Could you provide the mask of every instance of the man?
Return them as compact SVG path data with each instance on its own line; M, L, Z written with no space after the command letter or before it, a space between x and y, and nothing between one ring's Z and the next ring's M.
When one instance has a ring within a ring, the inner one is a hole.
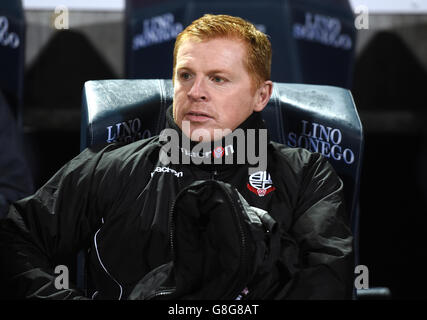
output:
M265 143L261 133L265 128L259 112L267 105L273 89L270 79L271 47L266 36L243 19L222 15L206 15L189 25L178 37L175 44L173 73L174 89L174 103L167 113L168 132L176 132L182 139L172 145L165 134L124 146L112 144L99 151L86 150L67 164L44 186L32 196L13 205L6 220L2 222L0 232L2 278L12 296L39 298L80 298L82 294L71 285L69 289L59 289L55 287L53 270L82 248L88 249L87 265L90 282L89 297L96 299L124 299L133 297L138 283L153 270L178 257L171 255L170 228L175 199L195 181L217 181L234 192L256 212L267 213L278 225L279 243L273 251L278 251L268 270L248 285L248 299L334 299L350 298L352 290L352 235L347 225L342 198L342 183L325 159L302 149L293 149L271 142ZM253 142L262 156L266 156L266 163L255 169L244 152L241 158L243 144L226 138L236 131L244 132L246 140ZM202 193L199 202L187 205L191 215L213 199ZM260 133L249 136L249 128ZM219 233L228 226L217 227Z

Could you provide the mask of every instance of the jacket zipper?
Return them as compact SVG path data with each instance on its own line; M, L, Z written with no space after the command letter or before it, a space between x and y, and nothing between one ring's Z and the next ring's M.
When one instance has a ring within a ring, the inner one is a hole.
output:
M173 201L171 207L169 211L169 237L171 252L171 258L173 262L175 260L174 243L174 236L175 230L174 219L173 213L174 213L176 201L180 195L182 191L181 190ZM156 298L154 297L164 296L172 294L175 290L175 288L168 288L160 290L159 290L150 295L146 298L146 300L150 300Z
M231 203L233 210L235 218L236 218L241 240L240 245L242 252L240 265L246 267L248 262L247 259L247 249L246 245L247 239L247 233L245 229L242 224L245 213L242 205L239 199L236 200L242 214L241 218L237 213L238 211L236 208L235 203L233 200L233 196L224 190L225 193L229 199ZM242 283L237 286L238 287L237 291L232 294L228 299L236 299L241 292L247 284L246 283ZM245 274L243 278L247 278L247 268L245 268ZM238 193L237 189L234 190Z
M178 199L179 193L176 198L173 201L171 207L169 211L169 237L171 252L171 258L173 262L175 257L174 248L174 240L173 238L175 230L173 220L173 214L175 206L176 201L177 197ZM164 296L172 294L175 290L175 288L168 288L164 289L158 290L153 293L145 298L145 300L149 300L153 299L157 297Z
M174 239L173 239L175 231L174 218L173 213L174 213L176 201L180 193L179 193L173 201L171 208L169 212L169 238L171 250L171 257L173 262L175 258L174 247Z
M217 170L215 170L211 172L211 178L212 180L216 180L216 179L218 175L218 174Z

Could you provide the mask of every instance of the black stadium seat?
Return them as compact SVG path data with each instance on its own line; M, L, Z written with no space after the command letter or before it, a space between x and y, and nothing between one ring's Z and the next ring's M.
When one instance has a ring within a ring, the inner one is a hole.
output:
M12 109L12 113L19 122L21 122L21 111L23 100L23 89L25 57L25 18L21 0L13 1L1 1L0 6L0 91L2 91L6 99L6 101Z

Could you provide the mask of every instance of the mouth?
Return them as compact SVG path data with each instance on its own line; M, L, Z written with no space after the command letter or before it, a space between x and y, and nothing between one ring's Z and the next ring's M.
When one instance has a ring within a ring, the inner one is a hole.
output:
M187 120L193 122L205 122L211 119L213 119L213 117L208 114L208 113L200 111L190 111L186 113L183 120Z

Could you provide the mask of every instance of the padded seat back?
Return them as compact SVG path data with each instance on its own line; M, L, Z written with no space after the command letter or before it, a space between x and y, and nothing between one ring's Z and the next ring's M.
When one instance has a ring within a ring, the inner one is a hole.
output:
M23 88L25 60L25 18L21 0L15 0L13 1L1 1L0 5L0 90L4 95L9 106L11 107L13 114L20 124L21 121L21 111L23 99Z

